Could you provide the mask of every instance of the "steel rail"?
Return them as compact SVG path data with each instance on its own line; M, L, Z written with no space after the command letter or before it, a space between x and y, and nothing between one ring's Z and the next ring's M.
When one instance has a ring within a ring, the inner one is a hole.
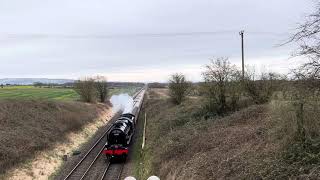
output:
M104 180L105 176L106 178L107 171L108 171L111 164L110 161L107 165L107 167L106 167L102 176L100 179L100 180Z
M100 179L101 180L106 180L107 178L107 174L110 169L111 166L114 165L120 165L118 164L112 164L109 162L102 175ZM115 180L120 180L122 173L122 172L124 168L125 163L122 163L119 171L117 175Z
M124 162L121 166L121 169L117 177L117 180L120 180L124 166Z
M110 126L108 128L102 135L94 144L84 156L74 167L68 174L64 179L65 180L66 180L71 177L71 176L84 161L89 155L93 150L101 141L109 131L111 127L111 124L109 124ZM86 175L98 158L102 151L103 151L104 147L103 147L95 157L93 161L91 162L89 166L81 177L80 180L82 180ZM141 88L140 90L133 95L133 99L137 99L135 98L142 92L144 88ZM108 166L109 168L110 164L110 162Z
M112 166L111 162L110 161L104 171L100 180L105 180L106 178L107 173L110 168L110 166ZM125 163L122 163L120 169L120 170L117 176L116 180L120 180L124 167ZM136 100L136 97L146 88L140 88L142 89L138 91L135 97ZM141 107L140 107L139 107L137 115L139 115ZM138 100L143 101L144 97L142 95L141 99ZM135 104L139 101L134 101L134 104L132 105L137 105ZM141 102L140 106L143 104Z

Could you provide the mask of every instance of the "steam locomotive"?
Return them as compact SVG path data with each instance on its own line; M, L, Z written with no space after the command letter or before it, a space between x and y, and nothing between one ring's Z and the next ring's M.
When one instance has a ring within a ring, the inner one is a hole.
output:
M105 154L106 154L107 159L115 158L119 158L124 159L127 157L128 153L128 147L131 141L135 128L135 116L130 113L126 113L121 115L119 119L113 124L109 131L107 135L107 143L105 144L105 148L103 152Z
M140 107L143 100L143 98L144 92L139 96L138 96L134 102L133 108L129 113L125 113L120 116L112 125L107 134L107 142L103 151L103 154L105 154L107 160L116 159L125 160L129 152L129 145L134 134L135 130L136 119L139 113Z

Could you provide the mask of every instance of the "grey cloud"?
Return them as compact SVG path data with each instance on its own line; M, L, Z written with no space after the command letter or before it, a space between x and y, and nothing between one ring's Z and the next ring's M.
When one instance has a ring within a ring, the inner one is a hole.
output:
M0 77L37 76L46 77L50 76L64 77L89 74L97 72L114 73L127 73L134 68L145 69L154 68L165 69L170 65L183 68L185 64L204 65L212 56L230 56L233 63L238 63L240 55L240 42L238 31L244 28L245 34L246 57L251 59L265 57L280 57L289 56L293 46L275 47L290 35L290 31L295 27L312 8L312 2L301 0L271 0L267 1L259 0L230 0L224 1L202 0L149 0L112 0L108 1L98 0L40 0L24 1L14 0L8 1L0 0L0 58L1 68Z

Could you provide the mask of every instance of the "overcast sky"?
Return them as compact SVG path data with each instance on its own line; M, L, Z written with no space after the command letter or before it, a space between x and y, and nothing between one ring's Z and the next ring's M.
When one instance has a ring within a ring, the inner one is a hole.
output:
M21 77L68 78L76 79L83 76L100 74L108 76L109 80L116 81L167 81L169 73L182 72L186 74L190 80L196 81L201 80L201 72L204 64L208 64L211 57L225 56L229 57L232 63L240 65L241 61L240 41L239 30L245 30L245 48L246 64L254 65L259 69L287 72L289 68L296 64L295 60L289 59L293 46L278 47L277 45L285 41L290 35L299 22L303 22L305 16L313 10L313 0L170 0L0 0L0 78Z

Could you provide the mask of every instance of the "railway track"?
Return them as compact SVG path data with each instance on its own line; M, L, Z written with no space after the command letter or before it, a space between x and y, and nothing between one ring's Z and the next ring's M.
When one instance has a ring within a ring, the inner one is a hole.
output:
M124 163L118 164L112 164L109 162L107 166L103 172L102 176L101 176L100 180L120 180L123 168L124 168Z
M118 112L112 119L108 125L107 129L102 135L82 158L67 175L63 180L73 180L96 179L107 180L105 179L114 180L119 180L125 163L115 164L107 162L107 166L104 158L101 154L104 149L104 146L107 140L107 134L110 128L112 123L120 116ZM133 95L134 103L135 105L141 98L140 94L145 89L143 88ZM105 169L101 168L105 167Z

